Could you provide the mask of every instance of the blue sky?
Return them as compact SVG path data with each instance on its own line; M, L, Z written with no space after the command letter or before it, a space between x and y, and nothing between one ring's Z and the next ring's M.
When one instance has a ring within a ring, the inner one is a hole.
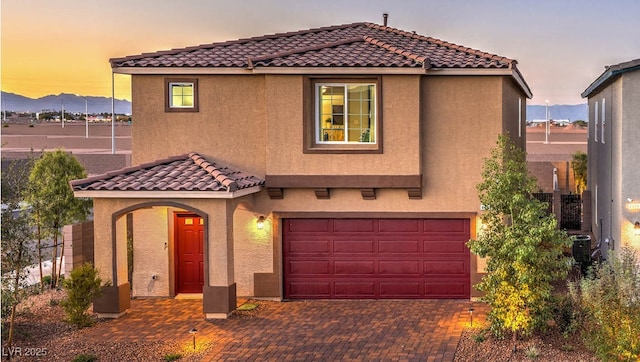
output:
M110 0L104 1L70 0L3 0L1 5L2 55L2 90L34 97L63 93L111 96L111 74L108 62L109 58L167 49L310 28L363 21L382 23L382 13L388 12L390 26L515 59L534 95L528 104L571 104L584 103L579 94L604 71L604 66L640 58L640 0L583 1L571 0L488 0L482 1L380 0L276 0L268 1L246 0ZM127 76L116 75L116 97L129 99L129 80Z

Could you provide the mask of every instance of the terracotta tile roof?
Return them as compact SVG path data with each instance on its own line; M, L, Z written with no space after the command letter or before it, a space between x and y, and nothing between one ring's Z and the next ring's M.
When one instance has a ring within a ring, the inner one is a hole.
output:
M231 168L218 165L205 159L196 152L167 159L114 171L106 174L78 180L71 181L70 183L74 191L215 191L232 192L252 187L264 185L264 180Z
M156 67L237 68L250 69L256 67L382 67L405 68L514 68L517 62L511 59L454 44L437 39L371 23L355 23L342 25L269 35L158 52L111 59L112 68L128 67L151 68Z

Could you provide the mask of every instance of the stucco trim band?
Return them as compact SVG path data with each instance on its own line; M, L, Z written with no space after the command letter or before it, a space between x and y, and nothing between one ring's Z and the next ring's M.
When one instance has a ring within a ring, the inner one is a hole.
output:
M321 175L265 175L265 184L267 188L312 188L316 189L333 188L357 188L361 189L370 188L422 188L422 175Z

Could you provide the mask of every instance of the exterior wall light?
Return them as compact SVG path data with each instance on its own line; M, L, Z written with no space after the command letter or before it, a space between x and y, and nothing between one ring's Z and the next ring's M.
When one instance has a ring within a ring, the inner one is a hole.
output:
M636 221L634 224L634 231L635 235L640 235L640 221Z
M265 218L265 217L261 215L257 220L256 223L257 229L262 230L264 228Z

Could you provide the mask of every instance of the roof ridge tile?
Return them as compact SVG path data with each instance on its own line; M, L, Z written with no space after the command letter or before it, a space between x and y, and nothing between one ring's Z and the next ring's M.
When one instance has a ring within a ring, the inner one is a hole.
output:
M421 56L413 53L407 50L402 49L392 45L388 44L381 40L379 40L369 36L364 37L365 42L378 46L391 52L395 54L401 55L416 62L424 64L429 61L426 56Z
M268 54L263 55L254 57L249 57L249 63L252 67L254 62L262 61L271 59L284 57L295 54L305 53L311 51L315 51L328 48L332 48L343 45L355 43L364 41L364 37L360 36L356 36L338 41L310 46L306 47L296 48L291 50L278 53Z
M232 179L213 163L209 162L197 153L193 152L188 155L195 163L209 174L218 182L224 186L230 192L236 191L238 186L236 182Z

